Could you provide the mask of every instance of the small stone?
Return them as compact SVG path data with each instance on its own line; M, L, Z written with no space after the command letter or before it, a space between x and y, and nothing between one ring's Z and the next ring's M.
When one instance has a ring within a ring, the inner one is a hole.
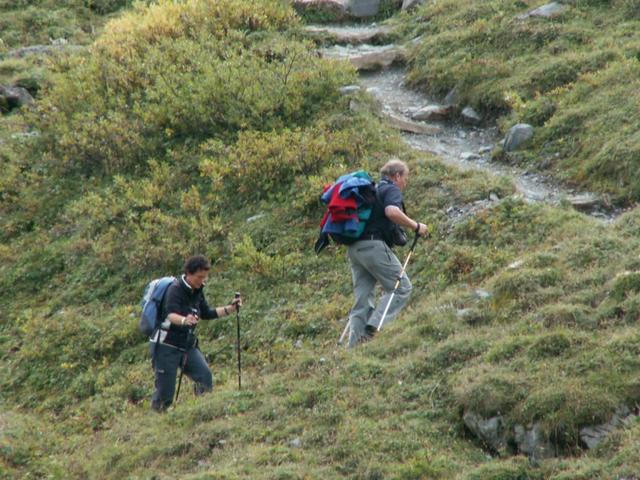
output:
M292 448L300 448L302 445L300 438L294 438L294 439L289 442L291 443L289 443Z
M262 218L266 216L267 215L263 213L249 217L246 221L247 223L251 223Z
M521 267L524 263L524 261L522 260L518 260L513 262L507 266L507 269L517 269Z
M496 202L500 200L499 196L496 193L492 192L491 192L489 196L489 200L493 202Z
M492 147L490 146L483 146L478 149L479 154L484 154L489 153L492 151Z
M459 155L462 160L469 161L477 160L481 158L481 156L475 153L471 152L464 152Z
M485 290L481 289L476 289L475 292L475 294L478 298L483 299L487 299L491 298L492 294L489 292Z
M339 88L339 92L343 95L349 95L357 92L361 90L361 87L357 85L350 85Z
M467 123L475 125L480 123L482 121L482 117L471 107L467 105L462 111L461 115L463 120Z

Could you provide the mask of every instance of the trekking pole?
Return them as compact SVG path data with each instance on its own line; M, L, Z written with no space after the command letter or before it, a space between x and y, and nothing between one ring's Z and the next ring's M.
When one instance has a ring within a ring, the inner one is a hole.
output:
M240 307L239 303L236 303L236 320L237 340L236 344L237 354L238 378L238 389L241 390L241 359L240 336ZM240 293L236 291L235 295L235 299L240 299Z
M182 380L184 372L184 368L186 367L187 360L193 333L193 327L189 327L187 333L186 348L183 354L182 359L180 366L180 373L178 381L174 403L177 403L180 391L181 385ZM197 316L198 311L192 307L191 314Z
M408 253L405 261L401 271L398 276L396 283L384 311L377 329L379 332L381 329L388 311L396 292L400 284L403 275L404 275L407 265L412 254L417 244L417 241L420 233L416 232L414 240L409 252Z
M347 333L350 326L350 319L349 319L346 324L344 329L338 341L338 344L342 344L343 341Z
M177 403L180 391L182 379L183 378L184 368L186 364L187 356L187 352L186 350L183 354L182 359L180 366L180 373L179 375L175 398L174 400L174 404Z

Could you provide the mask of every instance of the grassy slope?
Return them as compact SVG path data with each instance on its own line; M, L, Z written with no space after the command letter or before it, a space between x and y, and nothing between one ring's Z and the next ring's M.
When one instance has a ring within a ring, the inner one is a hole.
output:
M276 133L256 132L255 112L238 112L230 99L225 116L245 123L246 136L237 137L236 128L215 123L215 138L174 136L175 126L147 124L158 165L144 170L133 164L113 165L81 136L97 133L81 131L69 146L99 159L82 170L62 156L37 161L14 148L2 151L9 173L1 185L3 227L0 349L3 353L0 470L5 477L138 478L425 478L511 479L522 478L617 478L640 471L637 424L616 433L598 450L584 456L577 446L576 429L605 420L619 404L630 404L638 397L640 337L635 332L640 304L638 221L635 211L606 227L568 210L527 205L513 199L452 227L442 212L448 206L511 193L507 182L477 174L456 172L409 152L367 112L349 113L346 99L334 99L317 112L299 116L299 102L270 115L269 105L252 103ZM347 168L363 165L373 170L393 152L411 163L413 174L408 197L412 211L432 224L435 238L421 245L409 268L416 291L410 308L374 342L353 353L334 346L351 300L347 262L339 248L317 258L310 253L320 210L314 196L323 182ZM147 410L152 383L145 346L135 331L137 293L150 276L177 270L183 254L201 250L217 258L208 294L213 303L223 303L235 288L244 292L244 392L235 392L234 324L226 320L205 325L201 331L203 351L210 357L217 380L217 393L195 399L186 387L179 408L160 418ZM545 432L555 437L566 456L534 466L521 457L490 458L463 429L460 415L466 408L489 416L500 410L508 423L541 421ZM53 142L73 126L73 116L51 122L49 106L67 98L68 86L90 74L62 66L57 89L46 94L41 120L55 132L40 141ZM319 70L339 84L354 78L339 68L310 63L303 71ZM269 32L244 42L261 52L281 52ZM105 107L117 117L119 104L103 105L88 92L79 107L90 113ZM320 97L331 97L334 83L312 77L299 85L317 84ZM137 115L157 106L152 95L147 102L120 121L136 127ZM57 193L62 176L49 183L40 170L70 177L66 193ZM276 183L286 171L302 166L314 173ZM147 26L134 16L119 23L125 30L133 25ZM473 315L462 321L455 313L459 308L472 308ZM292 205L281 202L291 191L303 192ZM258 64L264 83L269 86L269 65ZM121 134L121 123L106 123L103 128ZM478 299L476 287L492 292L491 299ZM177 194L165 193L166 182L179 185ZM120 167L119 177L103 171ZM160 231L170 241L158 242Z
M525 122L536 126L535 138L524 150L505 159L531 168L548 169L559 178L580 186L609 194L614 202L634 202L639 198L637 181L639 151L638 134L638 68L640 11L637 2L625 0L576 0L565 2L566 11L553 19L535 18L520 21L516 16L545 3L538 1L508 1L464 2L446 0L426 3L401 23L408 39L421 35L414 48L410 77L413 84L444 96L452 87L457 87L462 99L490 116L508 113L500 122L505 132L514 123Z

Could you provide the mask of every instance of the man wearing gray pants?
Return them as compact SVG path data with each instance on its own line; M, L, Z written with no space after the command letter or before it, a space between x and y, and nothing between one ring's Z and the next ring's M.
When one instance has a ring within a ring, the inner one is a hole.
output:
M396 225L408 228L423 236L427 236L427 226L408 217L404 212L402 192L408 183L409 170L406 164L399 160L391 160L383 166L380 173L382 178L377 188L377 200L364 232L358 241L348 247L348 256L352 272L355 301L351 310L349 321L350 326L349 347L354 347L358 344L371 339L377 330L396 283L402 271L402 265L391 249L392 243L392 232ZM403 273L399 284L385 318L385 324L393 320L408 302L412 286L407 274ZM377 305L375 303L375 287L377 283L381 284L384 292Z

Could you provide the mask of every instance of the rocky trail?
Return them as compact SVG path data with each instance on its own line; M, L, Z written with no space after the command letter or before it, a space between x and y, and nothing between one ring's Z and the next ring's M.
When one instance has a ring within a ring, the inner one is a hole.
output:
M623 210L612 209L604 198L589 192L580 192L562 185L549 177L523 169L491 161L491 153L496 146L504 141L496 126L487 127L478 114L468 107L463 108L459 115L453 115L451 107L447 100L439 101L405 86L404 48L391 44L373 45L367 42L382 43L389 33L388 27L372 25L366 26L309 26L308 31L314 35L323 34L332 39L335 44L320 50L325 57L349 60L360 73L360 86L346 86L343 90L346 95L363 88L380 102L382 113L393 127L401 131L405 141L414 149L435 154L446 164L462 169L480 170L493 175L504 176L510 179L518 196L530 202L544 202L557 205L564 201L569 203L578 210L606 222L612 222ZM500 200L494 197L490 201Z

